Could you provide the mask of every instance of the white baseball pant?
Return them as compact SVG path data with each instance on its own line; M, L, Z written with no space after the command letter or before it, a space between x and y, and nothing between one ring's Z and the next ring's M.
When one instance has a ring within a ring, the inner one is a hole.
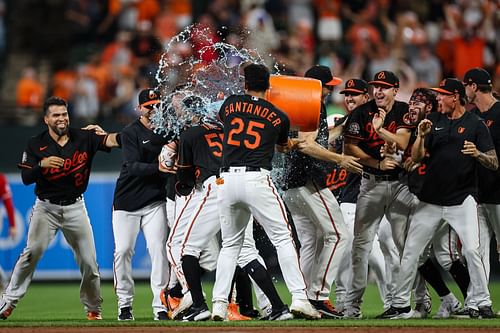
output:
M222 247L218 262L216 273L216 280L213 291L213 302L226 302L233 278L237 259L243 245L244 233L251 215L257 219L264 229L277 251L278 258L285 282L294 299L307 299L305 282L301 271L297 253L292 238L290 227L288 223L285 207L270 176L270 172L264 169L246 172L246 167L231 167L229 171L221 174L224 184L218 185L218 201L220 212L222 239Z
M370 269L375 273L376 283L378 287L381 299L386 307L386 304L391 305L386 300L387 289L386 286L386 270L385 261L378 235L375 236L373 245L368 262ZM351 257L352 241L352 237L349 237L350 242L347 246L339 266L338 274L336 280L336 289L335 293L336 297L336 304L344 304L348 286L351 278L352 270ZM353 235L356 203L341 203L340 208L342 212L346 226L350 235ZM378 233L380 233L383 225L387 224L390 232L390 226L385 217L380 224ZM392 236L389 234L390 241L394 244L392 240Z
M491 239L495 234L496 238L497 247L497 251L500 255L500 205L496 204L487 204L483 203L478 205L479 230L480 234L480 249L488 280L490 275L490 247Z
M136 211L130 212L122 210L114 210L112 222L115 241L114 268L114 278L115 290L118 300L118 308L132 306L134 295L134 283L132 275L132 259L138 234L140 230L142 230L151 261L151 267L150 284L153 295L152 306L155 318L159 312L167 310L160 301L160 291L165 288L169 277L169 269L165 247L168 229L167 224L166 206L164 201L153 203Z
M479 235L477 211L477 205L472 196L468 196L461 205L451 206L439 206L423 202L419 202L409 230L401 262L401 269L398 278L398 285L394 299L393 305L397 307L409 306L411 290L417 270L419 259L438 229L443 227L443 221L447 221L455 230L463 244L462 253L467 261L472 286L469 307L474 308L478 306L491 306L491 302L486 274L479 250Z
M304 186L287 190L283 197L292 216L300 243L300 262L308 287L307 294L309 299L316 300L329 300L331 287L336 276L347 245L352 237L345 224L338 202L329 188L320 189L313 182L310 181Z
M100 292L100 277L96 257L95 247L92 229L83 198L72 205L64 206L57 205L37 199L33 208L30 220L26 246L20 256L13 270L10 282L2 298L14 306L25 295L32 279L37 263L58 231L61 230L66 240L73 250L77 264L79 265L82 276L82 281L80 287L80 299L87 311L100 311L102 300Z

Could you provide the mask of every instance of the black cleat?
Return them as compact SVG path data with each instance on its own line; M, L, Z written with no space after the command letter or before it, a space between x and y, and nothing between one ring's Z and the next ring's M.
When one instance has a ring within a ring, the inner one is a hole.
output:
M121 321L133 321L134 319L134 318L131 307L122 307L124 308L120 308L120 312L118 316L118 320Z
M343 313L339 311L337 311L330 301L331 300L309 300L310 302L317 311L321 313L321 317L324 319L343 319L344 317Z
M390 319L398 317L404 314L406 314L410 313L411 309L410 305L409 307L399 308L391 306L390 308L385 311L381 314L375 317L377 319Z
M182 321L186 322L189 321L203 321L208 320L211 316L211 314L206 304L204 304L196 308L193 304L189 309L186 310L182 317Z
M484 319L491 319L496 318L496 315L492 309L492 307L490 306L480 306L479 309L479 318Z
M168 315L167 311L160 311L160 313L159 311L155 317L155 320L161 321L168 320L170 319Z
M287 305L284 305L281 309L277 310L273 310L271 313L266 316L262 317L260 320L278 321L289 320L290 320L294 318L289 309Z

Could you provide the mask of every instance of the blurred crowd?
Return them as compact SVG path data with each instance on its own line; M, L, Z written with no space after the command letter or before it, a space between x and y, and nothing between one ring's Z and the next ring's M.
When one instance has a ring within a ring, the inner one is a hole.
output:
M462 77L467 68L480 67L487 69L494 78L494 91L500 91L500 19L499 2L490 0L426 0L418 1L396 0L215 0L207 1L171 0L68 0L62 2L59 32L62 40L60 47L51 50L49 59L50 71L41 74L36 66L27 67L22 72L17 83L16 102L19 112L27 117L40 114L42 102L46 96L57 95L69 101L72 116L87 122L110 117L124 123L134 117L138 90L156 85L155 76L163 51L172 38L194 22L205 32L188 43L181 43L169 50L168 59L175 64L190 58L202 57L198 51L203 47L222 40L239 48L256 49L270 68L283 74L302 76L305 70L315 63L330 66L335 75L345 79L353 77L371 79L378 70L392 70L401 78L401 88L397 98L406 102L416 86L436 86L443 77ZM184 84L182 75L171 75L169 85ZM333 107L342 100L334 93L330 101ZM210 62L212 55L204 53L202 61Z

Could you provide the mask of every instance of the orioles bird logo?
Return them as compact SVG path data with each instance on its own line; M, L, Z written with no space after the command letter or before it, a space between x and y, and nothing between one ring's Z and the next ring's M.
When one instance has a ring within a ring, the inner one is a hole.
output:
M457 130L459 134L463 134L465 132L465 128L463 127L459 127Z
M347 87L349 88L353 86L354 86L354 82L352 79L347 82Z
M440 83L440 87L446 86L445 85L446 79L442 80Z
M157 97L157 96L154 90L150 90L149 93L149 98L152 99L156 99Z
M385 72L380 72L377 77L377 79L385 79Z
M487 120L486 123L487 127L491 127L493 125L494 121L492 120Z

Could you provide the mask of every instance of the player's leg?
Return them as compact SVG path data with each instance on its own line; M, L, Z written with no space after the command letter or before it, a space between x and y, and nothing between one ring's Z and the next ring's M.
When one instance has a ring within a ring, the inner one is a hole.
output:
M7 302L7 308L0 310L0 317L6 317L4 312L9 306L15 307L19 300L25 295L30 284L37 264L47 247L54 237L61 224L61 213L60 206L54 205L37 199L32 211L28 230L27 243L16 263L13 270L10 281L3 295L3 301Z
M352 266L351 261L352 249L353 233L356 203L341 203L340 206L347 229L351 237L348 238L348 243L346 247L340 263L336 279L336 285L335 296L336 294L335 306L338 311L343 311L345 307L345 299L352 272Z
M381 299L385 307L385 302L387 293L386 282L386 270L384 256L380 246L380 242L378 238L378 234L376 234L374 238L373 246L368 261L369 266L370 270L374 273L375 279L379 292Z
M308 287L310 287L315 272L316 264L315 264L318 251L321 247L320 242L322 243L322 236L314 223L311 222L309 214L310 210L306 203L302 198L301 190L304 187L300 187L296 188L290 189L284 193L283 198L292 217L295 228L297 232L297 236L300 243L299 256L301 269L307 283ZM312 292L308 297L313 298ZM308 289L308 295L310 292Z
M165 203L161 202L145 207L145 211L141 222L141 226L146 242L147 247L151 261L151 270L150 285L153 295L152 305L155 319L165 319L167 309L162 303L160 299L160 291L165 288L167 284L169 271L169 266L166 254L167 224L167 219Z
M479 233L477 211L477 205L472 196L468 196L461 205L450 208L446 213L445 219L453 228L457 233L462 243L462 254L466 259L472 287L472 292L468 306L471 317L481 316L486 317L495 316L491 310L491 301L485 269L482 260L479 249Z
M410 313L410 301L412 288L416 277L418 264L421 256L431 240L435 231L441 223L443 207L420 202L417 207L408 231L408 236L404 247L399 274L397 278L397 285L391 308L382 314L379 318L390 318Z
M393 239L391 226L389 222L384 216L380 222L377 234L379 242L380 249L383 255L385 266L385 279L386 293L383 301L384 305L384 309L388 309L391 305L393 296L395 292L396 277L399 272L400 262L399 251L396 246Z
M80 289L80 298L87 311L97 312L100 313L102 300L100 290L100 277L96 257L94 238L90 222L83 199L74 204L62 207L64 219L61 229L68 243L74 251L76 260L80 268L82 279Z
M246 191L244 201L249 207L252 214L260 223L276 249L280 266L282 271L285 282L292 296L292 304L290 309L294 314L308 318L320 318L319 312L315 311L307 299L306 290L306 284L300 268L298 255L292 239L291 228L288 221L284 204L279 195L277 190L272 181L268 171L262 171L258 173L247 173L246 176L249 190Z
M347 317L357 318L361 318L361 313L360 309L364 292L367 285L368 263L369 254L372 249L374 237L377 232L380 221L384 214L384 208L386 203L387 189L387 182L380 182L370 179L362 178L356 209L354 227L354 234L352 249L352 277L346 299L346 309L345 313Z
M142 210L131 212L120 210L114 210L112 216L113 233L115 242L114 263L114 280L115 292L117 296L119 309L132 306L134 295L134 282L132 276L132 259L134 252L137 237L140 230L140 223L142 215Z
M482 204L485 208L488 213L489 221L489 225L495 234L497 247L497 255L499 255L500 257L500 205L496 204ZM498 260L498 256L496 259Z
M488 209L494 205L478 204L479 233L480 241L480 254L483 262L486 273L487 278L489 279L490 273L490 250L491 240L494 234L494 231L491 226L494 224L491 218L492 213L496 211Z

